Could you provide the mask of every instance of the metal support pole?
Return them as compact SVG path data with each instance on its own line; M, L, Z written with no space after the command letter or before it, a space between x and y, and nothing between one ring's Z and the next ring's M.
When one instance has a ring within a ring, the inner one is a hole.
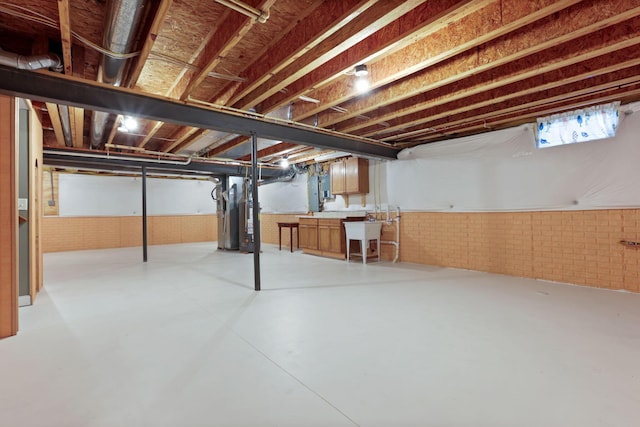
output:
M146 167L142 165L142 215L143 249L143 262L147 262L147 214L146 191Z
M260 278L260 252L261 242L259 212L258 189L257 146L257 135L253 131L251 134L252 150L252 163L251 176L252 182L251 189L252 187L253 228L254 248L253 252L254 264L254 287L255 291L260 291L261 287Z

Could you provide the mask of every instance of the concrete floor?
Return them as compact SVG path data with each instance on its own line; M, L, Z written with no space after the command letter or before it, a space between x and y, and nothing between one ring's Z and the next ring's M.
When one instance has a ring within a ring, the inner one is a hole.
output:
M45 258L45 288L33 306L20 309L20 335L0 341L0 426L427 426L582 426L638 426L640 421L640 295L556 284L468 271L404 264L343 262L283 251L266 244L262 258L263 293L253 292L252 255L216 251L214 244L151 246L147 265L141 262L141 248L47 254Z

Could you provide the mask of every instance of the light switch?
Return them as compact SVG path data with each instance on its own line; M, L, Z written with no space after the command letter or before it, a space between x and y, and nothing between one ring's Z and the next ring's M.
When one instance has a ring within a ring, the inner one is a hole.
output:
M18 210L27 210L28 208L28 199L26 198L19 198L18 201Z

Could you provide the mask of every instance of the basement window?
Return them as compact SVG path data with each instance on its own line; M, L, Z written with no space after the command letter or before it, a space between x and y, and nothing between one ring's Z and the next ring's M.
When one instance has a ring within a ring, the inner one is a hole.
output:
M610 103L553 115L537 119L536 136L536 142L537 148L543 148L589 141L614 137L619 123L619 102Z

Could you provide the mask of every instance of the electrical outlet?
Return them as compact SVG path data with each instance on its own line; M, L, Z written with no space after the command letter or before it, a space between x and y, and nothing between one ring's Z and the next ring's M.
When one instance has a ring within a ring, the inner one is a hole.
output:
M28 210L28 199L26 198L19 198L18 201L18 210Z

